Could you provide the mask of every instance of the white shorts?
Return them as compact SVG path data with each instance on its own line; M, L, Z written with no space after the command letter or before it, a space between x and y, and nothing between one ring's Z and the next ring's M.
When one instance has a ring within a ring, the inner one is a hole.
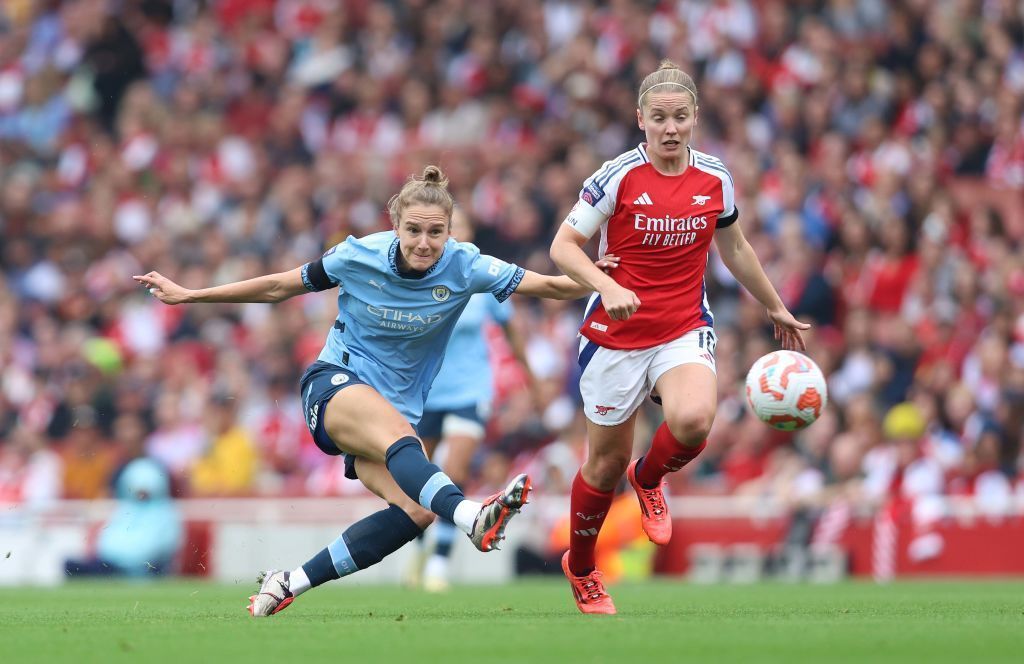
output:
M701 364L716 373L715 350L717 339L712 328L706 326L691 331L679 338L651 348L636 350L614 350L599 346L585 337L581 337L579 360L582 370L580 386L586 417L596 424L610 426L619 424L628 419L655 387L657 380L666 372L675 367L692 363Z

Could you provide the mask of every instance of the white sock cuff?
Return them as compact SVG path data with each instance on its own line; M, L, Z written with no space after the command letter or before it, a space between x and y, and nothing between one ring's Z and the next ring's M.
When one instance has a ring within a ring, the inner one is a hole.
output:
M482 503L466 499L459 503L454 512L453 521L458 528L468 535L472 532L473 524L482 506Z
M289 589L293 596L297 596L310 589L311 583L303 568L301 566L290 573L289 582Z

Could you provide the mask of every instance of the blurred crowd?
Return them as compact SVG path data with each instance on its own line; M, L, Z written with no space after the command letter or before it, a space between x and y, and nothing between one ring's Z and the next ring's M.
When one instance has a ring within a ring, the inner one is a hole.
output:
M482 250L549 274L548 243L589 174L642 139L634 112L638 82L667 56L695 75L701 95L695 146L724 160L735 178L741 225L791 311L812 324L807 350L829 377L830 403L819 422L799 435L775 433L746 412L740 389L748 366L775 346L761 310L712 255L706 280L718 332L720 408L707 450L685 475L671 477L676 492L750 495L817 507L842 499L880 502L894 495L976 495L995 505L1024 490L1021 447L1024 414L1024 4L1016 0L690 0L682 1L440 0L3 0L0 14L0 503L110 496L120 467L144 455L168 469L175 496L335 495L362 490L313 446L302 419L296 381L323 343L337 309L332 293L310 294L279 305L163 306L135 286L130 276L155 269L193 288L295 268L344 238L389 228L384 204L409 175L434 162L447 171L456 199L473 219ZM484 492L516 468L529 468L547 492L564 492L585 446L574 350L583 303L517 302L515 322L529 337L528 354L540 396L495 335L498 400L472 490ZM637 439L643 446L659 412L648 406Z

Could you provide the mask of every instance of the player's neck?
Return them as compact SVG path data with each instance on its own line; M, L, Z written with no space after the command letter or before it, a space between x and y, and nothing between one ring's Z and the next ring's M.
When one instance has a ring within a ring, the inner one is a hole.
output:
M396 257L396 265L398 269L399 276L406 279L421 279L429 272L433 265L426 270L414 270L405 259L400 250Z
M647 153L651 164L660 174L673 176L682 174L688 167L690 153L688 147L679 157L668 159L652 153Z

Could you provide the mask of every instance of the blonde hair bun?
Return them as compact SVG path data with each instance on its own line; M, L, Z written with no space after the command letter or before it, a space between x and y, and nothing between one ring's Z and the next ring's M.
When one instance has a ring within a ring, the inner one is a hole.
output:
M390 199L387 208L393 224L398 225L405 209L412 205L434 205L440 207L450 219L454 205L454 199L448 188L449 180L438 166L432 164L426 166L423 170L421 176L411 176L399 192Z

